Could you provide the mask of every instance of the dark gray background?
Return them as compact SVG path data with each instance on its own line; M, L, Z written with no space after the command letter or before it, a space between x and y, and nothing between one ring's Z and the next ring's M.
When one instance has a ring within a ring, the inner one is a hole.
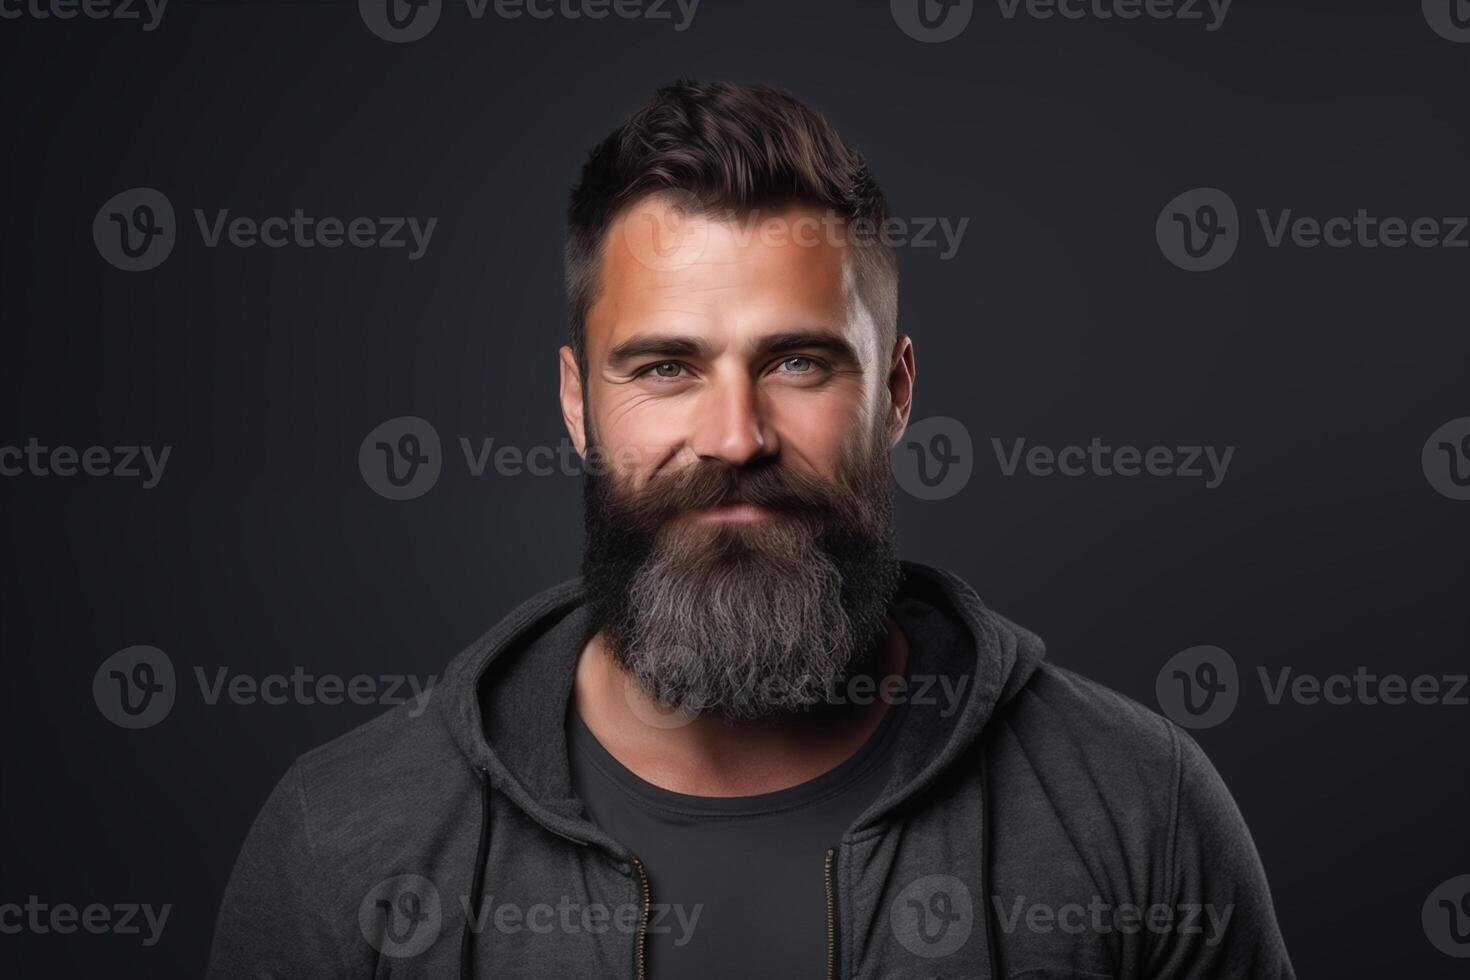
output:
M1443 880L1469 871L1466 708L1267 704L1253 678L1258 664L1307 672L1465 673L1470 506L1434 492L1418 462L1430 431L1469 412L1466 250L1267 249L1253 220L1257 206L1306 214L1468 215L1470 47L1437 37L1415 3L1237 0L1219 32L1181 21L1007 21L985 2L962 37L930 46L903 35L884 3L704 0L689 31L652 21L473 20L454 2L426 40L394 46L368 33L354 3L172 3L156 32L115 22L0 20L5 171L0 216L0 444L172 444L174 453L156 490L118 479L3 478L1 901L173 903L163 942L149 950L125 936L0 936L0 973L198 977L230 861L266 792L295 755L377 714L377 707L203 705L189 675L171 717L150 730L125 732L103 719L90 697L93 672L110 653L136 643L162 647L181 671L430 673L526 595L577 571L579 486L575 477L470 477L457 450L459 436L527 447L561 441L554 355L565 325L560 282L561 208L584 151L661 84L682 75L777 84L822 109L869 158L897 215L971 219L958 256L904 250L901 327L917 342L916 417L955 416L975 437L976 476L961 494L934 503L898 496L902 551L965 576L992 606L1045 636L1051 657L1152 706L1159 666L1196 643L1223 646L1250 677L1234 717L1198 736L1238 798L1266 862L1289 948L1303 977L1462 976L1465 964L1433 949L1419 924L1422 901ZM1228 479L1213 492L1190 480L1000 477L989 438L1061 445L1098 437L1118 445L1236 445ZM439 216L430 252L203 248L189 212L194 206L250 214ZM1154 220L1167 200L1197 185L1227 189L1252 231L1224 269L1192 275L1167 263L1154 239ZM430 419L447 445L444 477L422 499L394 503L371 492L357 470L358 444L376 424L405 413ZM89 229L103 201L135 185L160 188L179 210L181 241L158 270L124 274L100 259Z

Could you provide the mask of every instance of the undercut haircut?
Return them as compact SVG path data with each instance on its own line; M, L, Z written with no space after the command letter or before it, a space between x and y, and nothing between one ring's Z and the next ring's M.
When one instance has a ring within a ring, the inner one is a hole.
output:
M885 199L862 156L844 142L824 117L788 94L766 87L682 80L664 88L591 151L571 196L565 252L565 275L570 323L570 343L582 373L586 374L586 317L598 296L601 260L608 230L624 209L647 196L670 192L700 208L706 216L723 220L794 207L815 208L831 214L846 229L858 296L870 312L878 328L880 358L890 354L897 330L897 262L892 245L881 232L888 215Z

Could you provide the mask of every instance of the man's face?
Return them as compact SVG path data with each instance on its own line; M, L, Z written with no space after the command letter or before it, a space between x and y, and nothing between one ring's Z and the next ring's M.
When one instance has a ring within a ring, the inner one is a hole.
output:
M618 463L617 474L633 488L699 460L719 460L736 467L775 457L785 466L828 480L836 479L843 454L859 450L876 427L890 443L902 433L909 398L903 370L890 394L895 350L879 349L880 332L858 295L840 230L818 210L792 209L726 221L677 211L665 197L649 197L635 203L616 220L606 236L598 296L588 313L585 334L587 373L584 389L569 350L563 349L563 404L573 439L584 452L590 435ZM743 520L756 515L735 512L700 515L707 520ZM900 354L912 365L907 338L900 338Z
M648 692L671 706L749 716L770 714L814 702L877 632L893 583L887 451L906 423L914 366L908 338L880 350L880 332L858 295L850 257L837 227L818 212L798 209L724 221L678 210L656 196L634 204L614 223L606 238L598 295L587 316L585 380L570 350L563 347L561 401L569 431L580 450L608 471L588 476L588 549L585 571L610 649Z

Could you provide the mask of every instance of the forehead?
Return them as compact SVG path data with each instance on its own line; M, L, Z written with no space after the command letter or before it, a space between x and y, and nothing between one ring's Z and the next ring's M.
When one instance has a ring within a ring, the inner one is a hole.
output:
M822 328L842 333L863 354L876 345L876 329L856 289L851 250L836 219L820 209L796 207L754 213L709 216L679 208L666 197L652 196L633 203L614 220L603 243L597 295L587 315L587 343L590 352L602 351L634 333L659 327L749 335L803 328Z

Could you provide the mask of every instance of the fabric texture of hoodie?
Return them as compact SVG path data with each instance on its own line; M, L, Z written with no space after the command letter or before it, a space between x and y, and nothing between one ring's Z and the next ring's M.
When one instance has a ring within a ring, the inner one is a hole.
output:
M944 571L906 562L899 595L970 641L915 653L888 786L846 832L827 862L829 978L1158 978L1162 980L1294 977L1257 852L1229 792L1192 738L1155 712L1044 660L1041 640L987 608L966 584ZM219 910L208 980L365 980L369 978L644 978L647 929L656 928L657 903L637 856L593 825L572 790L564 724L577 657L596 629L579 581L542 592L519 607L451 662L426 711L405 704L296 760L265 803L238 858ZM787 977L773 962L767 977Z

